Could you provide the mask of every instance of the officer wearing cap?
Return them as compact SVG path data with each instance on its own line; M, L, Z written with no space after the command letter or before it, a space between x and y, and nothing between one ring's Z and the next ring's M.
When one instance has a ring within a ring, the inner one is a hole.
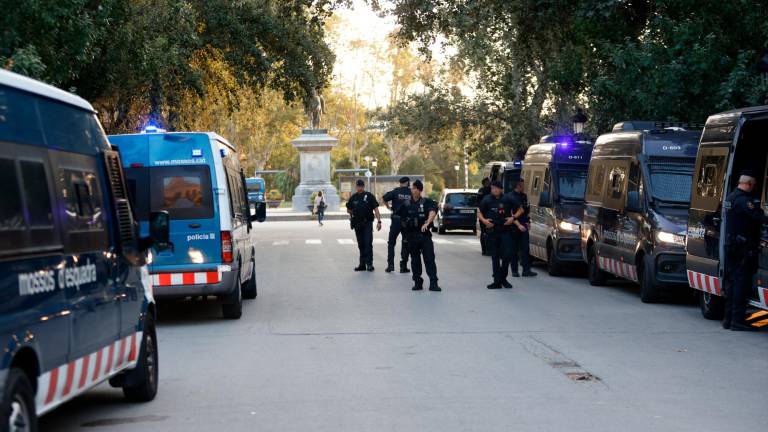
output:
M485 197L479 205L478 217L481 223L486 229L486 247L492 258L493 282L487 286L488 289L513 288L507 279L512 251L512 237L511 226L516 223L513 214L517 210L513 201L503 194L503 186L500 182L496 181L491 184L491 193Z
M385 271L389 273L395 271L394 263L395 249L398 236L400 236L402 231L401 218L397 213L402 205L411 199L410 182L409 177L403 177L399 179L400 186L384 194L383 199L392 212L388 241L387 267ZM407 273L410 271L407 267L408 257L408 252L403 243L401 247L400 273Z
M490 195L491 191L491 182L490 178L486 177L482 179L481 184L482 185L479 189L477 193L477 204L481 203L486 196ZM486 232L484 224L480 223L480 237L481 251L482 255L487 255L486 240Z
M511 262L512 274L513 277L519 277L518 268L518 261L520 261L523 271L521 276L528 277L533 277L538 275L531 270L530 249L528 227L529 229L529 213L530 209L527 195L524 191L524 181L521 177L517 182L510 196L517 209L514 218L519 222L513 235L513 245Z
M747 296L751 288L753 276L757 268L757 264L761 225L763 214L758 200L754 199L751 194L756 184L755 174L750 170L746 170L741 173L738 185L725 199L724 206L726 213L725 240L725 277L726 305L722 327L736 331L755 331L756 329L748 325L745 320L747 301Z
M427 274L430 280L429 291L441 291L438 282L434 251L430 228L437 214L438 207L436 202L423 196L423 183L417 179L411 186L411 198L399 208L397 213L401 218L404 241L411 257L412 277L414 282L413 291L423 290L422 266L421 259L423 258Z
M358 271L374 271L373 262L373 226L374 214L377 221L377 231L381 231L381 216L378 208L379 204L374 195L369 192L365 191L365 183L362 179L358 179L356 183L356 193L351 196L346 205L347 211L351 216L350 220L351 228L354 229L359 250L359 265L353 270Z

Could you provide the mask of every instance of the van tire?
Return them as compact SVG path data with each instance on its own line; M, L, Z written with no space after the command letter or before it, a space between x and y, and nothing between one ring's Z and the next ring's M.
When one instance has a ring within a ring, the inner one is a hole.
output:
M257 284L255 264L255 258L252 258L251 262L252 270L251 278L242 285L242 294L244 299L255 299L257 296Z
M136 368L127 373L124 380L123 391L125 398L134 402L148 402L154 399L158 391L159 365L158 349L156 333L154 321L151 314L147 313L145 317L144 329Z
M638 264L642 267L638 271L640 290L640 298L643 303L656 303L660 301L661 297L661 291L660 287L652 282L653 276L650 269L654 266L647 263L647 257L643 257Z
M2 426L0 430L16 430L11 427L13 421L17 427L24 427L28 430L34 432L38 430L36 409L33 389L28 377L23 370L16 368L11 368L8 373L0 408L2 415Z
M607 281L607 276L605 272L599 268L597 254L594 245L592 245L588 257L588 278L590 285L595 286L604 286Z
M239 274L238 273L234 291L226 299L222 305L222 311L224 319L239 319L242 315L242 301L243 297L242 292L242 286Z
M725 302L723 297L717 296L700 290L698 293L700 309L703 317L710 320L722 320L725 313Z
M559 260L554 252L551 242L548 242L547 253L547 270L549 275L555 277L562 276L563 272L562 266L563 265Z

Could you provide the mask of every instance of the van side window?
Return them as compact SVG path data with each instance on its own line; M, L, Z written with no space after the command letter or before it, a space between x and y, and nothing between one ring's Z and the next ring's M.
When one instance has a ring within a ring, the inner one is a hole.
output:
M625 188L627 181L627 162L613 162L608 165L608 183L603 202L605 207L617 210L622 210L624 206L625 196Z
M4 238L5 232L21 230L25 228L23 217L21 198L17 176L15 161L12 159L0 158L0 182L3 186L3 198L0 202L0 232L4 233L0 235L0 239ZM4 243L2 248L5 249Z
M24 186L24 194L29 216L29 225L32 227L53 227L53 217L49 191L45 167L42 162L30 161L20 161L22 179Z
M40 144L44 143L42 135L42 131L39 126L37 111L37 98L25 92L0 85L0 141L23 144Z
M718 148L701 149L697 164L697 169L694 173L694 190L691 197L691 207L698 209L712 211L716 211L720 203L726 166L726 157L728 150L726 147Z
M605 183L605 174L606 166L604 161L597 160L592 162L594 166L590 168L589 173L588 187L587 189L586 198L588 201L601 202L602 198L603 187Z

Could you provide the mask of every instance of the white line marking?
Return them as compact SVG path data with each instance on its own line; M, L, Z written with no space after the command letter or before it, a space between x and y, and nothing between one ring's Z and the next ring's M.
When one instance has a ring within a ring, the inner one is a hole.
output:
M355 244L355 240L351 239L337 239L338 243L342 245L353 245Z
M281 246L288 245L289 243L289 241L285 240L281 240L279 241L275 241L272 243L274 247L275 246Z
M305 244L312 245L318 245L322 244L322 241L319 239L307 239L305 242Z

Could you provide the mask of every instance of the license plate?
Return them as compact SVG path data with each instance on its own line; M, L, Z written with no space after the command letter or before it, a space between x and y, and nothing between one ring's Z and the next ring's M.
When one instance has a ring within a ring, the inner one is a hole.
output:
M461 213L470 214L474 214L475 212L475 210L461 210Z

